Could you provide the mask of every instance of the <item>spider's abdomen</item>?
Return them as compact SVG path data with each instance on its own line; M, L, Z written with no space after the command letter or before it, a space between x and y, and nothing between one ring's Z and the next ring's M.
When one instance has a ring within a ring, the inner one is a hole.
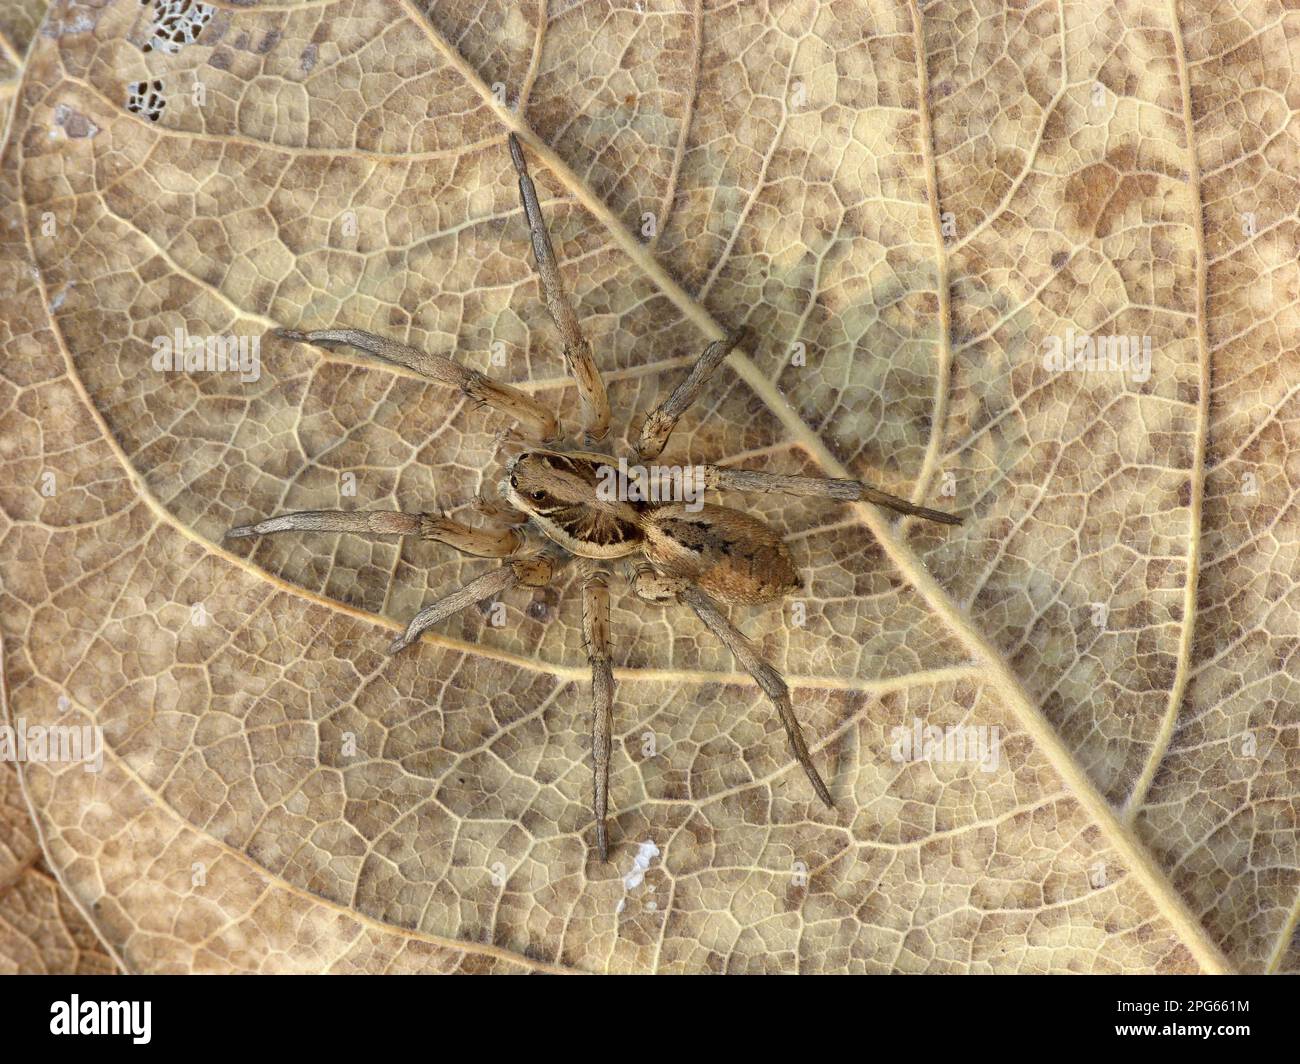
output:
M722 601L741 604L758 604L774 601L800 589L802 585L789 550L778 533L760 520L741 511L718 505L704 505L693 512L684 503L655 507L643 521L645 557L665 575L688 579Z

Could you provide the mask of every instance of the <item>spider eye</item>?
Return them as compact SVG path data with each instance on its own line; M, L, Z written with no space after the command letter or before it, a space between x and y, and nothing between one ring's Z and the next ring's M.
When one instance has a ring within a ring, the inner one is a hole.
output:
M512 488L518 488L518 483L517 476L512 475L510 478L510 484Z
M545 497L545 491L541 490L536 490L529 493L530 498L536 501L542 501Z

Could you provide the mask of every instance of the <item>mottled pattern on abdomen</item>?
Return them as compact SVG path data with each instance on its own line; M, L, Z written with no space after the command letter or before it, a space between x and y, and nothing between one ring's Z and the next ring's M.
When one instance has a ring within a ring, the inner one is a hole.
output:
M688 579L722 602L757 605L778 599L802 587L789 550L777 532L758 519L729 507L706 505L693 513L682 503L655 508L646 521L644 550L647 560L666 575Z

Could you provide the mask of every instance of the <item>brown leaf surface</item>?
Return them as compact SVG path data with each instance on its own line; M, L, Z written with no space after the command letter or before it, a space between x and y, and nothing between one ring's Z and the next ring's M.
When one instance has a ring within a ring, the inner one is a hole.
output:
M1262 0L1178 20L1170 4L721 5L682 15L647 3L521 9L509 3L218 5L195 43L148 51L152 9L130 0L71 6L52 8L27 68L0 179L5 290L0 556L10 719L94 721L107 732L105 771L27 764L21 776L52 866L128 970L1296 971L1298 954L1295 506L1290 488L1296 285L1296 16ZM504 376L568 412L574 400L538 293L503 142L510 128L525 137L559 256L626 428L724 324L754 329L673 441L671 455L862 478L967 515L960 531L895 523L871 508L744 499L789 535L809 585L803 626L771 609L734 614L788 676L838 808L815 805L765 700L693 618L617 598L613 619L619 685L612 780L614 862L592 861L585 670L575 586L517 596L502 628L471 609L402 657L382 654L392 632L429 599L493 566L435 545L304 535L222 544L223 529L279 510L350 505L424 510L465 501L492 478L495 422L445 388L364 360L266 340L259 380L154 372L151 339L349 322L488 368L494 341L509 352ZM1001 768L891 761L891 731L913 722L1000 726ZM1044 370L1043 341L1071 330L1151 336L1151 378ZM158 79L166 104L155 123L126 109L130 83Z
M10 110L18 88L26 55L46 7L46 0L12 0L0 9L0 117L0 129L7 128Z
M0 764L0 973L107 974L117 970L117 964L97 936L93 925L61 888L43 860L40 845L20 789L18 772L12 763Z
M44 862L37 835L21 793L18 770L12 763L0 763L0 972L68 974L112 972L117 966L97 937L92 925L62 890ZM0 142L5 138L26 55L46 7L45 0L6 3L0 10Z

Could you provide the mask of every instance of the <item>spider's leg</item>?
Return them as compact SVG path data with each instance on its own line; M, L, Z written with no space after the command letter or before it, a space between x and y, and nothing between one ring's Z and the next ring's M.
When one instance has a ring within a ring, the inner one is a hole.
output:
M819 798L829 807L833 807L833 801L826 785L814 765L800 725L795 716L788 686L775 668L765 661L747 637L726 618L712 599L698 587L683 579L665 576L647 567L637 571L633 581L633 590L638 597L651 602L678 601L690 606L705 625L727 646L738 662L753 677L775 706L785 729L793 754L804 770Z
M506 563L499 568L475 579L419 611L410 621L404 633L390 644L389 653L396 653L417 640L423 632L456 613L482 600L492 598L515 586L543 587L552 580L561 563L554 555L542 553L516 559Z
M593 801L597 846L601 862L608 860L607 815L609 769L612 746L612 715L614 695L614 680L610 652L609 621L609 595L605 571L597 566L587 571L583 586L583 633L592 672L592 725Z
M814 496L846 501L864 500L902 513L949 525L961 525L962 518L953 514L920 506L871 486L855 480L783 475L753 470L727 468L707 464L703 467L705 486L711 488L747 492L776 493L798 496Z
M514 554L523 544L523 534L512 528L478 529L442 515L426 514L410 514L394 511L300 511L273 516L254 524L232 528L225 534L229 538L243 538L288 531L352 532L371 536L416 534L422 538L441 542L472 556L499 558Z
M472 511L494 528L503 528L523 525L529 520L528 515L516 509L498 498L491 498L481 492L470 505Z
M506 557L516 552L523 546L524 536L519 530L507 527L476 528L443 515L421 514L420 534L421 538L444 543L464 553L480 557Z
M741 342L745 329L730 332L723 338L712 342L704 350L688 374L665 400L647 416L635 447L635 458L639 461L656 458L663 450L671 433L684 413L697 399L713 373L731 350Z
M521 200L530 230L531 240L544 298L550 314L561 335L566 363L579 391L583 412L583 424L587 443L596 443L607 435L610 423L610 411L605 385L596 366L590 344L583 334L565 291L559 268L537 196L518 137L512 132L508 137L510 153L517 173Z
M514 387L498 382L478 371L466 368L445 355L426 352L362 330L343 327L311 331L276 328L272 334L286 340L307 343L327 348L350 346L389 362L403 366L431 379L457 387L470 399L500 412L518 422L531 438L541 442L554 441L558 436L558 424L554 415L529 395Z

